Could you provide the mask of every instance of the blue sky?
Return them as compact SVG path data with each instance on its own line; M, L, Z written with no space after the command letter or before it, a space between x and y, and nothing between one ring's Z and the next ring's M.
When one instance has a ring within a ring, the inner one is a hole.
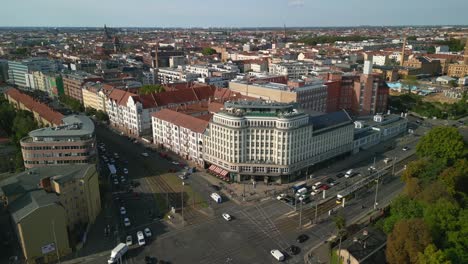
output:
M329 26L384 25L418 25L461 24L468 25L468 0L310 0L234 0L228 1L216 0L62 0L0 0L0 26L101 26L105 24L114 27L124 26L161 27L208 27L212 26L229 27L252 27L275 26Z

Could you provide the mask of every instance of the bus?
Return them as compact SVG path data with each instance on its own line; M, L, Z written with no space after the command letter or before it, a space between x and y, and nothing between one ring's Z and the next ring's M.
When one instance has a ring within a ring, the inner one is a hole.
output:
M302 182L297 183L291 187L293 190L295 194L298 190L299 190L307 186L305 185L307 184L306 181L302 181Z

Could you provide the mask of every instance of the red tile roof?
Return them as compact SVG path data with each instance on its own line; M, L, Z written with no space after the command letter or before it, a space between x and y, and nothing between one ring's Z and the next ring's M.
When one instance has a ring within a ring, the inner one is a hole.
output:
M181 113L168 109L163 109L151 115L157 118L188 129L195 132L199 133L203 133L207 127L209 123L208 121L188 115Z
M23 104L28 110L32 112L36 112L41 118L47 121L52 124L57 125L57 126L62 124L62 120L64 116L60 113L54 110L47 105L36 100L32 97L14 88L11 88L4 92L13 99Z

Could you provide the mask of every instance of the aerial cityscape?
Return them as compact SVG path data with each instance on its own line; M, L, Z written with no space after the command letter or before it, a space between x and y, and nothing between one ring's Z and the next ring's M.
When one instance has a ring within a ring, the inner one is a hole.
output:
M9 1L0 4L0 166L0 264L82 263L97 264L192 264L261 264L265 263L350 264L462 264L468 261L468 2L458 1L310 1L306 0L208 1L69 1L45 0L41 1Z

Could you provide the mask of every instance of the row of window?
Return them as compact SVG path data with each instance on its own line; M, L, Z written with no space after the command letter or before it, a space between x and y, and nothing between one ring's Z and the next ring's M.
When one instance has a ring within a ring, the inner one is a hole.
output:
M83 149L87 149L91 147L91 145L82 145L80 146L31 146L33 147L22 146L22 149L27 150L74 150Z

